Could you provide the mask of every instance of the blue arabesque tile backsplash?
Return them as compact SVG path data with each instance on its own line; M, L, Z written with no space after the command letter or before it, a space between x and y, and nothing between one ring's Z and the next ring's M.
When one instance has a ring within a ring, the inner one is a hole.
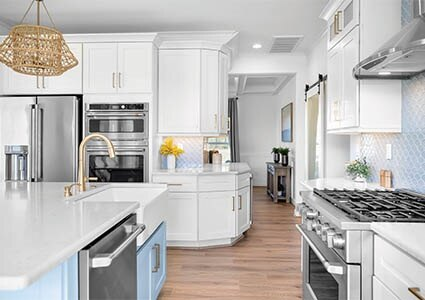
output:
M372 167L373 181L379 181L379 169L389 169L393 172L394 184L395 188L406 188L420 192L425 193L425 74L421 74L409 80L402 81L402 134L363 134L361 137L361 151L362 155L366 156ZM411 0L402 0L402 24L404 25L409 22L412 18ZM385 155L386 144L392 144L393 154L392 160L386 160Z

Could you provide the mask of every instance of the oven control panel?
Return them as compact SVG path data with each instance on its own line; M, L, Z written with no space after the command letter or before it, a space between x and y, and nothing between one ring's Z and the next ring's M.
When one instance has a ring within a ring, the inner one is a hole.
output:
M148 111L148 103L117 103L113 104L107 103L94 103L92 104L88 104L88 110L91 111Z

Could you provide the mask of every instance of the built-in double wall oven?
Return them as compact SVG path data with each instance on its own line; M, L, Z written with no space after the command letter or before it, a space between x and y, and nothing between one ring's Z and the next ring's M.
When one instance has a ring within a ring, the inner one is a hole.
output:
M103 104L95 103L86 105L85 131L86 135L93 133L100 133L108 137L114 145L117 155L113 158L109 158L107 149L103 142L94 140L87 145L86 170L88 170L90 177L96 177L99 182L148 182L148 152L149 147L148 140L149 108L147 103L129 104Z

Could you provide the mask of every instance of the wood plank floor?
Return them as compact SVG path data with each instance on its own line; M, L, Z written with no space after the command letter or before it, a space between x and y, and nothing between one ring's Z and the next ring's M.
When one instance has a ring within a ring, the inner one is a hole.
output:
M190 250L168 249L168 267L167 280L159 298L161 300L206 299L250 299L254 300L273 299L302 299L300 263L300 237L294 226L300 220L292 215L294 207L290 204L274 204L266 195L265 188L254 188L254 225L248 232L245 238L233 247L199 250Z

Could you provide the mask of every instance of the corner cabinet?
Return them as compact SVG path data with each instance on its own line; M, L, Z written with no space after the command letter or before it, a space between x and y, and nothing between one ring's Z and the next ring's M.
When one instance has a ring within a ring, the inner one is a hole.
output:
M228 56L219 50L196 49L159 49L159 117L158 130L160 134L202 134L215 135L226 134L228 130L227 100L228 96Z
M79 62L78 65L59 76L46 77L42 76L31 76L18 73L2 64L1 67L2 79L1 91L0 93L4 95L38 95L61 94L82 94L82 63L83 65L82 47L83 47L81 43L69 43L68 46Z
M401 132L401 82L397 80L356 80L353 75L353 68L362 60L370 55L400 29L400 22L401 4L400 0L388 0L384 6L380 0L345 0L335 12L331 13L331 17L328 21L329 29L328 52L327 112L327 133L352 134L372 132Z
M84 44L84 66L83 70L84 86L84 94L99 94L104 93L108 94L121 93L153 93L152 81L153 75L153 56L154 46L150 43L138 42L140 43L88 43Z
M166 260L166 224L162 223L145 243L145 244L140 247L137 252L137 300L153 300L157 299L162 288L165 282L166 276L167 261Z

